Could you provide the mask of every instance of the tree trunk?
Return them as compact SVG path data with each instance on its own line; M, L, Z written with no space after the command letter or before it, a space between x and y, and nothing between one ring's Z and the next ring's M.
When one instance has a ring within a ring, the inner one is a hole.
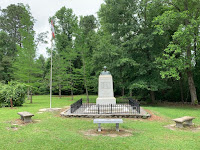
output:
M86 91L87 99L87 103L89 103L89 96L87 86L86 87Z
M188 82L191 98L191 104L193 105L197 103L198 103L197 94L196 95L196 90L193 78L192 70L192 66L191 62L192 64L192 60L190 46L188 46L187 49L187 53L188 65L187 63L188 67L186 71L187 71Z
M59 96L60 100L62 95L61 94L61 85L59 83Z
M194 40L194 49L195 63L197 67L197 61L198 63L197 58L197 42L198 32L198 28L196 33L195 31L194 37L195 35Z
M152 102L155 103L155 92L154 91L150 91L150 94Z
M183 84L181 83L183 83L182 79L182 75L180 74L179 87L180 87L181 99L182 103L184 103L184 99L183 90Z
M191 45L190 42L187 48L187 62L188 68L186 69L188 80L189 87L191 98L191 104L195 105L193 104L198 103L196 92L196 90L193 78L192 69L192 62L191 49ZM185 0L184 7L185 11L188 11L188 0ZM189 20L187 19L185 19L185 25L188 26L189 24Z
M73 101L73 89L71 89L71 95Z
M27 99L30 100L30 88L28 87L27 95Z
M13 109L13 102L11 97L10 99L11 109Z
M82 52L82 58L83 56L82 61L83 61L83 65L84 79L84 84L86 92L87 98L87 103L89 103L89 97L87 85L86 73L85 68L85 62L84 57Z
M71 83L70 81L71 87L71 96L73 101L73 85L72 72L72 63L70 59L70 72L71 76L70 74L71 78Z
M130 97L132 97L132 89L129 89L130 93Z
M125 90L123 86L121 93L122 93L122 96L124 96L125 92Z
M32 103L32 90L30 93L30 103Z
M191 104L193 105L197 103L198 103L196 92L195 84L194 83L193 76L191 71L187 71L188 81L189 87L191 98Z

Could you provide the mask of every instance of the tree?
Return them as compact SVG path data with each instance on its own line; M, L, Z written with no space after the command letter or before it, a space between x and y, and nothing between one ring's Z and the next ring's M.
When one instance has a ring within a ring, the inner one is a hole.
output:
M108 49L110 47L108 55L111 62L107 63L112 65L110 67L114 75L114 79L116 79L115 85L121 88L121 95L124 96L127 89L132 96L132 90L148 90L151 96L152 101L155 101L155 97L154 92L167 87L164 81L160 79L159 70L156 63L156 59L159 55L160 51L162 47L161 41L162 38L157 35L153 35L154 29L152 26L152 21L155 16L161 14L162 10L162 6L160 3L156 3L152 4L152 1L148 0L143 1L119 0L121 1L111 0L106 0L102 6L99 12L100 21L104 35L106 32L109 34L102 44L98 44L103 46L105 43L104 49Z
M20 32L20 29L26 27L28 25L29 27L29 28L33 29L33 26L31 26L26 23L27 22L22 22L21 20L28 12L30 15L30 12L26 11L30 9L28 5L24 6L22 3L16 4L18 5L12 4L10 5L5 9L0 10L0 29L1 29L8 34L12 41L21 47L22 47L22 36ZM18 51L16 50L18 49L14 49L14 52Z
M166 0L164 5L168 5L167 6L169 10L164 12L163 14L155 18L154 23L158 34L163 35L167 34L167 32L172 31L171 37L171 41L168 45L164 51L163 56L160 60L164 69L161 73L163 78L169 78L173 77L180 80L180 72L186 72L187 74L188 83L191 97L191 104L197 104L198 102L195 85L193 77L193 68L195 67L195 63L193 63L193 59L196 60L195 57L199 40L198 34L200 33L198 29L200 24L199 19L200 12L199 11L200 7L199 4L200 0L189 0L191 1L185 0L184 1L172 0L173 1Z
M45 79L47 72L47 64L46 60L42 54L35 60L35 66L37 69L37 73L36 71L34 75L37 79L35 83L34 81L33 87L34 85L34 93L39 94L46 94L47 91L46 88L47 87Z
M55 52L54 51L53 60L54 60L53 63L53 87L57 89L59 91L59 95L60 99L62 95L62 90L67 89L67 83L66 81L67 79L66 66L62 65L65 64L65 60L61 57L60 56L60 55Z
M30 98L29 96L30 94L32 95L31 86L36 82L37 78L35 75L39 71L37 67L36 69L35 62L35 57L36 49L34 39L34 35L35 33L33 29L34 21L33 17L31 15L30 11L28 7L23 7L25 13L21 16L20 21L22 24L26 24L26 26L21 27L19 30L20 35L21 39L21 43L17 47L18 50L16 59L14 63L14 75L15 79L27 84L28 86L29 84L28 91L28 98ZM32 104L32 97L31 98L31 102Z
M7 84L1 84L0 82L1 87L0 92L0 104L3 103L11 107L12 109L13 107L14 106L22 106L23 102L24 103L26 90L24 89L26 89L26 85L24 84L12 81Z
M14 60L15 54L14 52L13 54L13 49L15 49L15 45L11 40L6 32L0 31L0 80L5 82L6 83L7 83L12 79L13 75L13 70L12 65Z
M155 17L163 13L164 9L165 9L160 1L157 1L145 0L140 2L138 5L137 11L138 21L139 19L138 26L138 30L137 34L129 40L125 42L125 45L127 45L127 47L132 47L132 58L136 61L138 65L136 65L133 69L135 73L135 74L132 79L132 85L130 85L131 89L141 89L148 90L149 93L152 101L155 102L156 98L155 95L155 91L163 90L164 89L168 88L168 87L165 81L161 79L159 72L160 72L156 59L156 58L160 56L160 52L161 53L166 41L165 37L153 34L155 29L152 26L152 22L154 18Z
M113 49L109 49L109 53L111 54L106 57L110 56L109 60L114 55L114 59L109 62L107 66L109 67L114 76L114 81L116 86L121 88L121 93L124 97L125 92L125 88L129 86L127 81L128 73L127 71L132 69L137 64L133 58L132 60L130 53L130 48L132 47L128 47L123 43L130 40L130 38L133 38L138 31L138 26L136 14L137 14L137 1L133 0L132 1L128 0L119 0L121 1L113 0L105 0L105 4L102 4L100 9L98 13L103 32L105 32L107 37L107 33L111 36L109 39L111 48L112 47L116 47ZM107 47L102 42L102 46ZM103 37L102 40L104 39Z
M11 4L5 9L0 10L0 18L1 42L1 52L3 52L3 56L1 62L1 67L2 71L1 76L2 80L7 83L13 79L13 63L15 59L17 51L17 49L16 44L22 47L22 42L21 44L22 39L21 32L20 34L20 29L27 26L26 22L22 22L21 19L23 16L23 15L27 13L26 9L30 8L29 7L22 4L16 4L18 5Z
M61 74L54 75L55 82L59 82L57 84L59 87L59 91L61 91L62 85L61 87L60 83L67 85L68 89L70 89L72 98L73 99L74 86L75 80L75 74L73 74L74 69L75 71L74 64L74 63L77 58L77 53L74 49L74 41L73 37L75 37L75 32L78 26L78 22L77 18L73 13L72 9L66 9L66 7L62 7L59 11L57 11L55 15L52 17L54 21L55 25L55 30L56 34L55 43L56 49L55 47L56 53L56 59L59 60L60 64L54 65L53 66L54 69L59 68L59 72L63 74L67 74L60 78Z
M94 47L91 41L94 36L92 35L96 34L94 30L96 29L96 18L92 15L88 16L85 16L80 18L79 30L76 34L75 48L79 50L78 51L80 54L81 59L82 63L82 71L81 71L83 76L84 84L85 89L87 97L87 101L89 104L89 89L90 83L89 79L90 80L94 78L91 78L91 71L90 67L92 67L91 64L91 59Z

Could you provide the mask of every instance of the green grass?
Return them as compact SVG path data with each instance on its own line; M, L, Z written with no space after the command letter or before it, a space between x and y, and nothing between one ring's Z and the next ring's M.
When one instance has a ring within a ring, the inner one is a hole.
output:
M32 150L30 149L43 150L58 150L62 149L79 150L96 150L100 149L107 150L118 149L122 150L131 149L140 149L145 150L152 149L156 149L160 150L165 149L171 150L172 149L176 150L178 149L183 150L196 149L200 149L200 131L194 132L186 129L170 130L163 126L174 123L170 119L188 115L196 117L193 122L198 126L200 126L200 110L196 108L190 107L145 107L164 119L160 121L155 121L131 119L124 119L124 123L120 125L120 129L132 130L132 136L127 137L123 137L95 136L86 136L80 131L87 131L91 129L97 129L97 125L93 123L93 119L83 118L65 118L59 117L59 113L50 113L48 112L40 114L37 113L40 108L49 108L49 96L33 96L33 104L25 103L23 107L18 107L14 109L6 108L0 108L0 149L4 149L9 150L13 149L20 150ZM32 123L22 126L17 126L19 129L15 131L6 129L12 126L10 122L13 122L20 117L16 113L22 111L28 111L34 114L33 120L41 120L36 123ZM52 107L63 107L71 104L75 101L83 97L85 101L85 96L76 96L74 101L70 101L70 97L64 97L60 100L59 97L53 97L52 102ZM105 129L111 129L115 130L115 125L111 124L104 124L101 126ZM96 100L96 96L91 96L92 101Z

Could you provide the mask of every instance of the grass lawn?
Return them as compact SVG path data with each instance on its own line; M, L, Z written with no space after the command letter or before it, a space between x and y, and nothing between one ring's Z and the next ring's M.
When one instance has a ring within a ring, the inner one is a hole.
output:
M67 149L74 150L96 150L100 149L107 150L116 150L137 149L147 150L156 149L160 150L164 149L171 150L191 150L200 149L200 131L192 131L189 129L181 129L171 130L163 126L165 126L174 123L170 119L188 115L196 117L193 121L196 126L200 126L200 109L191 107L144 107L144 108L152 111L152 112L163 119L159 120L135 119L123 119L124 123L120 125L120 129L131 131L131 136L125 137L120 136L114 137L101 135L97 136L92 136L84 135L83 132L97 129L97 124L93 124L93 119L83 118L64 118L59 116L59 112L55 112L53 113L47 112L40 114L37 113L40 108L49 108L49 96L33 96L33 104L29 104L28 100L23 106L12 109L8 108L0 108L0 149L5 150L17 149L18 150L29 150L33 149L38 150L63 150ZM19 117L16 112L27 111L36 115L33 117L34 123L23 125L15 125L19 130L13 130L12 122L15 122ZM62 108L69 105L82 97L85 98L85 96L76 96L74 101L70 101L70 97L64 97L60 100L59 97L53 97L52 102L52 107L60 107ZM115 124L103 124L101 128L108 130L110 129L115 130ZM93 101L96 99L96 96L90 96Z

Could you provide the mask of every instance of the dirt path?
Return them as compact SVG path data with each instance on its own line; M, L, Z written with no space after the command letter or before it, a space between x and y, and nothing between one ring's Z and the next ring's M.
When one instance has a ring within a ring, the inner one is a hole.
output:
M150 117L146 120L153 121L163 121L165 119L161 117L156 115L152 112L149 110L145 109L145 111L146 111L152 116Z

